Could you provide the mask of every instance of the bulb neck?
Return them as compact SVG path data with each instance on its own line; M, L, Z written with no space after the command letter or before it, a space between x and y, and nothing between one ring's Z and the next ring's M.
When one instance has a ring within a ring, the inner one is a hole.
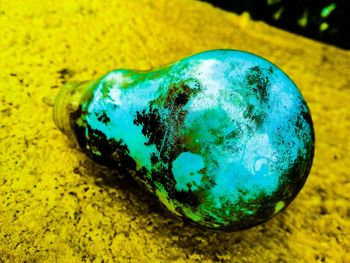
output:
M64 85L60 90L58 94L55 99L54 106L53 115L54 121L58 129L68 136L72 142L76 142L75 134L72 128L71 118L72 114L76 112L83 101L83 98L86 93L87 88L91 85L92 81L86 81L82 82L70 82Z

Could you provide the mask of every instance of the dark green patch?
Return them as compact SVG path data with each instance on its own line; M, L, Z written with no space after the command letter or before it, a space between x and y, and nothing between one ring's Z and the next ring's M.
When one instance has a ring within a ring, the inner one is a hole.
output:
M98 163L105 165L110 167L119 168L134 170L136 169L136 162L130 157L128 148L122 140L117 141L114 139L107 139L106 135L100 131L92 128L83 120L86 113L85 114L82 110L80 106L77 111L73 112L70 117L71 121L71 125L76 137L80 147L89 157ZM83 124L78 126L78 120L82 120ZM97 152L101 153L101 156L97 154Z
M151 159L150 157L152 165L155 165L159 160L159 159L156 155L155 153L151 153Z
M254 94L253 99L248 99L248 103L245 110L243 114L244 117L252 120L258 128L263 123L266 116L265 108L268 107L268 97L269 89L271 84L270 83L269 78L273 71L271 67L268 70L262 69L258 66L254 66L249 69L246 75L246 82L249 87L248 90ZM247 94L247 98L251 98L251 94Z
M250 104L249 103L246 107L244 112L243 113L243 117L245 118L249 118L253 116L254 110L254 105Z
M260 126L263 122L264 121L266 116L266 112L261 108L263 106L259 105L248 104L246 107L246 108L243 113L243 117L251 120L255 123L256 127L260 127Z
M164 138L165 132L165 126L160 113L158 109L156 108L151 108L151 106L147 112L144 108L141 113L140 111L136 112L136 116L133 122L136 126L142 125L142 132L148 139L148 140L145 144L145 145L149 145L153 144L156 145L158 150L160 150L160 146Z
M173 197L174 198L179 202L186 205L192 207L190 208L195 208L199 206L201 204L202 200L201 196L200 191L194 191L191 190L187 191L178 191L174 192Z
M176 85L172 84L164 97L160 97L155 101L150 103L149 109L136 112L134 124L142 126L142 132L148 139L147 145L154 144L160 153L159 155L161 160L166 163L171 163L180 153L184 151L182 140L179 136L182 125L187 112L184 107L192 96L198 93L200 90L198 85L194 88L189 87L184 81Z
M200 87L198 83L199 82L196 82L194 87L191 88L190 86L185 83L187 82L182 82L178 84L172 84L169 88L166 96L164 102L164 107L166 108L181 107L187 104L192 95L196 94L200 91Z
M175 189L175 182L173 178L172 170L172 166L167 164L167 163L162 162L159 157L158 157L154 154L151 155L152 171L151 169L152 182L153 190L155 190L155 183L159 183L162 184L165 189L166 189L170 196L173 192L172 188L173 189Z
M270 75L271 74L273 73L273 68L270 66L268 71Z
M259 66L255 66L251 68L250 68L247 74L246 79L249 86L251 86L253 91L254 91L258 98L265 102L267 101L268 97L268 91L270 84L269 78L271 73L271 71L262 70Z
M148 108L137 112L133 124L142 126L142 132L148 139L145 145L155 145L160 155L152 154L151 157L152 169L151 173L153 181L162 184L168 195L168 200L176 200L190 206L197 206L200 204L194 200L199 200L194 192L179 192L174 190L176 182L172 172L172 163L182 152L186 151L185 144L180 136L184 120L187 113L185 107L189 100L200 91L201 87L198 81L191 80L170 85L166 93L150 103Z
M311 115L307 106L302 105L300 110L300 114L297 119L295 125L295 130L296 134L300 134L301 133L299 132L304 130L303 125L306 124L310 127L311 136L310 140L309 137L303 138L299 138L306 143L306 152L310 155L306 158L308 158L313 161L314 150L315 144L315 137L313 124L312 120ZM310 170L311 168L311 163L310 165Z
M110 121L110 119L107 115L106 112L104 112L97 118L98 120L99 121L107 125Z

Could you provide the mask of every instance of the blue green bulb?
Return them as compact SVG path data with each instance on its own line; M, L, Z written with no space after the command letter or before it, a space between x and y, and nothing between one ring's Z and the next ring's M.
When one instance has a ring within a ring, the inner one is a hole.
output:
M241 230L261 223L269 219L290 203L302 188L311 168L314 151L314 132L310 113L305 101L295 85L280 69L265 59L243 51L227 50L214 50L194 55L154 71L114 70L94 81L68 85L61 92L56 101L55 120L58 127L76 140L87 155L98 162L115 168L128 170L138 182L155 195L165 207L175 215L186 218L203 226L219 229Z

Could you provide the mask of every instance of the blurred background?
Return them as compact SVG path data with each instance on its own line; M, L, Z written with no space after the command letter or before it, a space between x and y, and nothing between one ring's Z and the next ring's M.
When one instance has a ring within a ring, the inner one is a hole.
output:
M350 49L350 0L247 0L243 1L235 0L201 0L209 3L226 10L240 14L246 11L253 20L261 20L273 26L323 42L345 49Z

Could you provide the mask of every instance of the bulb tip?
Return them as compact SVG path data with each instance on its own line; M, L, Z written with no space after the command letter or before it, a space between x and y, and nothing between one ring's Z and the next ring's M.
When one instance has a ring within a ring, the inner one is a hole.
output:
M82 90L82 84L86 82L69 82L64 85L60 90L58 94L55 98L50 97L44 98L44 102L49 105L53 104L54 107L53 114L54 121L59 130L60 130L70 138L74 140L74 133L71 126L71 114L78 109L81 102Z

